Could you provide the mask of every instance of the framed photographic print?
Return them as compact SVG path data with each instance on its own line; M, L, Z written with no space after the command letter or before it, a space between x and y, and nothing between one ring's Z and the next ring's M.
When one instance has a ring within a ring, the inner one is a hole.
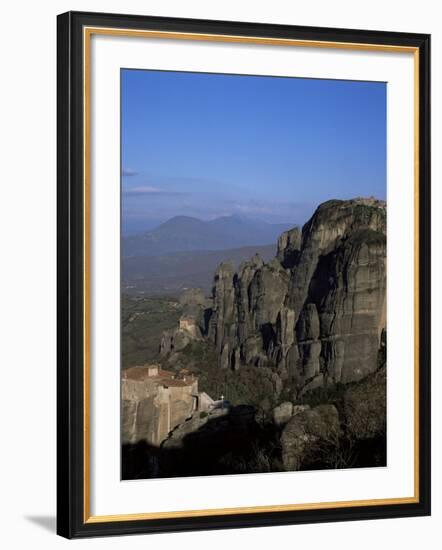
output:
M58 533L67 538L427 515L430 510L430 43L429 35L72 12L58 17Z

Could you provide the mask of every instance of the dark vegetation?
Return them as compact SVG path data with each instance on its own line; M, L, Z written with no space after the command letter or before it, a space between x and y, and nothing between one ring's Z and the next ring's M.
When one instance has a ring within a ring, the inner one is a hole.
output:
M213 274L219 264L224 261L231 260L237 267L243 261L248 259L257 253L266 261L274 257L276 249L275 244L243 247L234 249L179 252L156 256L135 256L125 258L122 266L123 288L126 293L136 295L143 293L147 295L177 295L187 288L197 287L209 293L213 282Z
M318 446L314 448L310 459L302 469L345 468L371 467L386 466L386 400L385 367L381 369L360 382L341 384L324 388L318 388L307 393L299 399L295 400L295 404L308 405L312 408L324 404L331 404L335 406L338 412L341 423L341 431L339 435L335 434L327 440L323 440Z
M202 342L192 342L181 352L177 358L173 358L173 364L165 364L165 368L173 368L178 370L184 367L197 376L199 389L206 392L214 398L218 397L222 394L234 405L247 404L259 409L264 408L268 410L277 403L274 399L274 388L270 377L271 373L270 369L258 368L251 366L243 366L237 371L219 368L216 352L209 341Z
M122 479L134 479L255 473L278 472L284 471L280 438L283 427L274 425L269 419L263 421L253 407L249 407L251 414L247 420L238 421L236 410L247 407L243 405L233 409L229 414L216 418L210 418L206 424L194 432L187 434L178 448L157 447L144 442L122 446ZM323 439L312 445L309 452L305 455L301 470L313 470L386 466L386 443L385 434L365 440L358 440L344 430L342 434Z
M220 418L210 418L203 427L185 437L180 448L174 449L153 446L144 442L133 445L124 445L122 451L123 479L251 473L283 471L280 437L283 426L275 425L272 418L272 409L283 401L291 401L296 405L308 405L312 408L322 404L333 404L338 411L341 422L341 432L315 444L303 462L301 470L386 466L386 426L381 423L385 416L385 369L386 351L384 345L379 354L379 371L360 382L345 385L341 384L315 389L296 399L295 386L286 381L280 393L275 392L272 367L241 366L239 370L220 369L215 349L209 340L191 342L181 351L166 358L159 355L159 344L163 330L175 328L182 313L182 306L177 299L165 296L138 297L122 295L122 334L123 368L151 361L158 361L165 369L178 371L184 367L197 376L200 391L205 391L215 399L223 395L229 400L233 407L248 406L253 412L246 426L239 424L231 414ZM201 413L200 418L205 420L208 413Z
M122 480L192 476L280 472L284 471L281 456L280 430L271 425L265 427L256 426L244 433L233 429L221 435L213 425L211 430L197 431L187 437L183 443L183 448L167 449L151 445L145 442L122 446ZM377 437L366 441L342 437L338 440L322 441L313 448L310 455L301 467L301 471L350 468L377 467L386 465L386 443L384 437Z
M163 331L176 326L182 312L182 308L178 300L172 297L162 296L136 297L122 294L121 311L122 343L122 369L159 359L159 344Z
M221 417L209 419L201 428L185 436L179 448L156 447L145 442L141 442L133 445L124 445L122 451L123 479L139 479L155 477L167 477L198 476L283 471L279 441L273 427L258 424L253 418L254 408L241 406Z

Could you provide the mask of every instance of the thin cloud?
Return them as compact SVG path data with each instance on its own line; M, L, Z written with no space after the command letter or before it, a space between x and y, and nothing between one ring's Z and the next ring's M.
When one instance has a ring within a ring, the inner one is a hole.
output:
M140 173L136 171L131 169L126 168L123 168L122 171L122 176L129 177L135 176L139 174Z
M182 193L174 191L169 191L153 186L140 186L138 187L125 189L124 194L130 196L141 196L145 195L156 196L172 196L184 194Z

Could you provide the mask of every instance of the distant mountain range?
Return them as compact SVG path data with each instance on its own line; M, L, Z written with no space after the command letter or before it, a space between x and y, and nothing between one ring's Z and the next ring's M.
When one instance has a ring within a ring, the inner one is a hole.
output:
M124 236L122 240L122 251L123 257L144 257L161 256L179 252L202 251L213 251L260 245L274 244L280 234L294 225L292 224L272 224L235 215L218 218L210 221L204 221L197 218L185 216L178 216L171 218L154 229L137 235Z
M268 261L276 255L276 244L253 246L214 251L199 251L179 252L162 256L155 256L129 257L125 258L122 264L122 291L131 294L144 293L148 295L157 294L165 294L178 296L185 288L198 287L209 295L213 282L213 274L218 265L224 261L231 261L238 267L242 261L250 260L255 254L259 254L264 261Z

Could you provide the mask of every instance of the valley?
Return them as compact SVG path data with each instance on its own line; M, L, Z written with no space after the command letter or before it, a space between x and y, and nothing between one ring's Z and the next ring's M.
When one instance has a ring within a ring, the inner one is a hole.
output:
M274 243L214 251L183 251L161 256L134 256L123 259L122 336L123 409L123 424L129 426L123 447L123 479L134 478L380 466L386 461L386 204L370 197L343 201L329 201L320 205L301 230L295 226L279 233ZM164 373L149 378L148 372Z

